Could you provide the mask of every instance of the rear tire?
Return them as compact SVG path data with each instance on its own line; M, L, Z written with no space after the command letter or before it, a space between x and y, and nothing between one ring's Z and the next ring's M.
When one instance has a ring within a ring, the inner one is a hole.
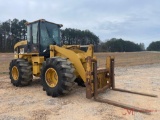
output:
M74 81L76 77L74 73L75 69L71 62L68 60L64 58L56 57L52 58L49 58L45 61L43 62L41 72L41 80L43 88L43 90L45 90L47 95L54 97L58 97L59 96L70 92L71 91L74 84Z
M23 59L15 59L10 62L9 73L11 81L11 82L13 85L18 87L19 86L25 86L30 84L33 78L32 71L32 67L31 65L27 60Z

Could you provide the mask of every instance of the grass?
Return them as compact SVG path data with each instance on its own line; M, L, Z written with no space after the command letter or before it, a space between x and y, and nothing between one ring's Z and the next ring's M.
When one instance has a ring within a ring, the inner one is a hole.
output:
M119 67L126 66L144 65L145 64L153 64L160 63L160 53L156 52L122 52L110 53L104 52L106 53L95 53L95 54L97 57L99 63L101 67L105 65L105 62L106 56L115 56L115 66Z

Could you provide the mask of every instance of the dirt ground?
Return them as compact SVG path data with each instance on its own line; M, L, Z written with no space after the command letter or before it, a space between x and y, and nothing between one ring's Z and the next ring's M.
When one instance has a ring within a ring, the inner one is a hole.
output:
M96 55L99 60L99 66L105 66L105 55L114 55L116 59L115 77L116 81L116 87L119 88L136 91L155 94L158 95L158 98L154 98L115 91L107 91L101 95L101 97L127 104L139 107L145 108L151 111L150 115L143 114L138 112L136 112L113 106L108 104L102 103L97 102L92 99L85 98L85 88L75 85L73 91L69 94L63 97L53 98L46 95L45 91L42 90L42 86L40 84L39 79L35 79L30 86L24 87L14 87L10 82L8 74L7 75L9 61L13 58L13 54L8 54L0 53L0 108L0 120L63 120L129 120L158 120L160 117L160 98L159 100L160 92L160 53L154 52L142 52L138 53L97 53Z

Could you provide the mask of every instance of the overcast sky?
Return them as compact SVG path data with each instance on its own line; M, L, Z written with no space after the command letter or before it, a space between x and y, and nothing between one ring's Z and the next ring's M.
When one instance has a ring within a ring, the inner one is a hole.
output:
M88 29L93 32L103 41L107 39L113 38L120 38L138 43L142 42L145 43L146 48L150 42L160 40L160 0L0 0L0 21L2 22L6 20L11 19L17 18L21 20L25 19L30 22L41 18L57 23L63 24L65 26L62 28L75 28L83 30Z

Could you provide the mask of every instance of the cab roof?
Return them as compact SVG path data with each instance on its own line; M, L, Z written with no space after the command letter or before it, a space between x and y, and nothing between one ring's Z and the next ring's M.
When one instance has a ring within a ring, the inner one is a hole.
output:
M49 23L58 25L59 27L63 27L63 25L61 24L59 24L47 21L44 19L40 19L32 22L27 22L26 25L32 24L40 21L41 22L48 22Z

